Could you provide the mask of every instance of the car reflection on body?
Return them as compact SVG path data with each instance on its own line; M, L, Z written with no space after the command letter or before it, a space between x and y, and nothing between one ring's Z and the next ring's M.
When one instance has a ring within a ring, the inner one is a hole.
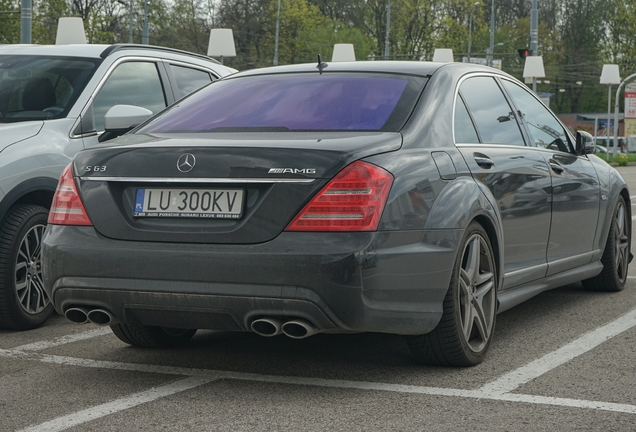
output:
M45 286L58 311L73 321L109 325L120 340L136 346L159 347L185 343L197 329L252 331L263 336L307 337L320 332L379 332L405 335L415 360L427 364L466 366L481 363L493 338L497 314L545 290L582 280L586 287L610 292L624 289L630 258L631 206L628 188L618 172L594 155L591 135L580 131L574 138L528 88L503 72L473 65L414 62L370 62L297 65L243 72L223 79L192 95L108 146L82 151L62 175L43 242Z

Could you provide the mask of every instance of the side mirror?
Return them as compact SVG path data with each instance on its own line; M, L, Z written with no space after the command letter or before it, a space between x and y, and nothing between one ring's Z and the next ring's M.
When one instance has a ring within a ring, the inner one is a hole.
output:
M593 154L595 150L594 140L591 134L585 131L578 130L576 134L576 154L579 155Z
M152 111L142 107L130 105L115 105L107 111L104 118L105 132L99 137L98 141L101 142L120 136L129 131L152 116L153 115Z

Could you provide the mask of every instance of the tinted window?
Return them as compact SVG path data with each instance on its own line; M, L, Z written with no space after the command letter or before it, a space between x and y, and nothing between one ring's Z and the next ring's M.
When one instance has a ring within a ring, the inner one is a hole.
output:
M174 96L179 99L204 86L212 81L209 73L201 70L174 65L169 65L173 73L179 92L179 93Z
M537 146L567 152L569 151L568 141L565 130L546 107L526 90L512 82L506 80L502 80L506 89L511 95L514 102L522 113L529 130L532 140Z
M62 57L24 56L13 56L0 56L0 122L14 122L37 119L41 120L64 117L70 109L92 75L100 61L96 59L89 59Z
M462 98L458 95L456 102L454 125L455 141L458 143L479 143L479 139L471 119L468 113Z
M257 131L396 131L404 124L414 106L425 79L417 77L373 74L317 73L252 76L219 81L194 94L178 104L164 115L147 126L140 132L205 131L220 132Z
M139 106L151 110L154 114L167 106L162 85L155 64L150 62L126 62L118 66L108 78L96 97L93 105L96 131L104 130L104 117L107 111L115 105L122 104Z
M475 77L468 79L461 84L460 91L474 119L483 143L496 144L508 144L525 145L512 109L506 100L495 80L491 77Z

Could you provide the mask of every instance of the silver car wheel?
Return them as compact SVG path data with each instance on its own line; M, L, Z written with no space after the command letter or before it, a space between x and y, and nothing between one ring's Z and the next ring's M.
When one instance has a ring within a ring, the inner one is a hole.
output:
M18 301L23 310L27 313L33 315L40 313L50 304L50 300L44 290L42 276L41 251L41 245L44 232L46 225L38 224L30 228L21 241L16 259L15 270L15 288Z
M629 221L627 220L628 214L623 201L619 201L613 222L614 226L614 236L615 258L616 270L618 279L622 282L626 279L629 261L629 234L628 227Z
M461 329L464 339L472 352L479 353L487 346L492 334L496 309L495 277L493 272L494 264L490 251L484 239L479 233L475 233L467 240L463 254L462 263L460 268L459 287L458 291Z

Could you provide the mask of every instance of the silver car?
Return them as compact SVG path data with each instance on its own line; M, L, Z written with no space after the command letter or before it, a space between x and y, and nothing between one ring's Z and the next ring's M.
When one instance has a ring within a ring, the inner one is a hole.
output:
M116 105L128 105L149 116L195 90L219 78L237 72L208 57L166 48L136 45L74 45L58 46L9 45L0 47L0 328L15 329L29 329L42 324L54 310L42 286L40 245L53 195L61 172L79 150L93 146L126 130L104 133L106 112Z

